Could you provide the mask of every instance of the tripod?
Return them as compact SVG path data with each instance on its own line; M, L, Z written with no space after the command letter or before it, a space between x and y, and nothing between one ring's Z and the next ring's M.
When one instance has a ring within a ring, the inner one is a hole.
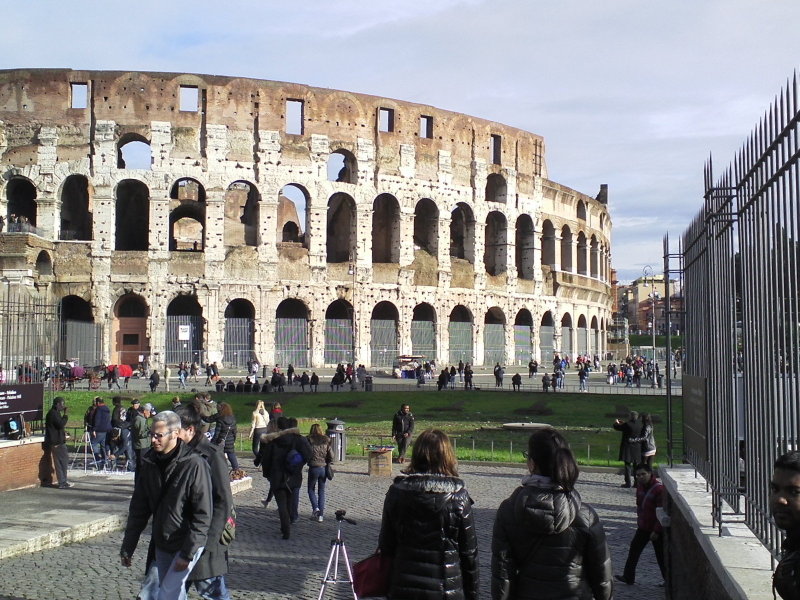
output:
M91 435L88 428L84 428L83 439L73 458L70 468L75 469L77 463L82 459L84 471L87 471L89 465L96 465L96 460L92 446Z
M345 518L346 510L337 510L335 514L337 522L337 534L336 538L331 540L331 549L325 574L323 578L318 600L322 600L328 584L336 585L337 583L344 582L349 583L354 599L358 600L353 584L353 575L351 566L341 531L343 521L356 526L356 521ZM339 569L340 551L343 556L348 578L339 580Z

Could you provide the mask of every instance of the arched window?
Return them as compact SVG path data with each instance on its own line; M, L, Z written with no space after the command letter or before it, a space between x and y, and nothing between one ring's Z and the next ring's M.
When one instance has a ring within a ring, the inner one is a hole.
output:
M279 197L277 225L279 229L279 239L283 242L300 243L307 248L309 243L308 234L309 230L308 223L308 212L309 196L307 191L304 187L297 184L288 184L282 188Z
M149 189L145 184L137 180L128 179L120 182L116 189L116 200L115 204L116 210L115 249L121 251L146 251L149 246Z
M354 362L356 350L354 342L353 311L352 305L345 300L341 299L335 301L328 306L325 316L325 328L324 361L327 364Z
M339 149L332 152L329 156L327 166L327 173L329 181L353 184L357 183L358 179L358 175L357 162L355 156L349 151L343 149Z
M516 316L514 324L514 362L518 365L526 365L534 357L533 334L533 317L530 311L526 309L520 309Z
M456 364L460 361L471 364L474 364L473 323L472 313L467 308L462 305L457 305L451 312L449 319L448 328L450 352L449 360L451 364Z
M435 258L438 254L438 225L439 211L433 200L426 198L422 198L417 204L415 208L414 221L414 230L413 239L415 251L420 250L425 252Z
M80 175L70 175L64 182L61 192L60 225L59 234L59 240L76 240L87 241L91 240L93 227L92 218L92 194L87 177Z
M485 197L486 201L492 202L507 203L507 186L505 178L499 174L494 173L489 175L488 174L485 192Z
M260 195L255 185L246 181L236 181L229 186L225 195L224 222L224 246L257 246L259 242L259 207Z
M253 305L249 300L238 298L231 301L227 306L224 314L225 320L225 329L223 355L223 362L228 367L244 368L248 366L248 362L255 359L255 310Z
M355 259L356 222L356 209L354 200L348 195L343 193L336 193L328 200L327 223L326 257L327 263L338 263L347 262Z
M372 233L372 263L399 263L400 243L400 211L399 204L396 198L389 194L381 194L375 200L373 204Z
M505 215L497 211L492 211L487 217L485 229L485 240L484 263L487 273L493 276L500 275L506 272L507 268L507 223Z
M528 280L534 280L535 262L535 231L532 219L529 214L522 214L517 220L515 230L515 258L518 278Z
M587 216L586 203L580 200L579 200L577 204L577 208L576 215L578 220L586 220Z
M143 136L129 133L122 136L118 143L117 168L122 169L127 169L150 170L152 167L152 156L150 142Z
M411 334L412 354L422 356L429 360L436 359L437 344L436 335L436 312L432 305L425 303L421 303L414 307L411 325Z
M308 324L309 310L305 303L297 299L290 298L282 301L276 310L275 349L275 362L281 366L291 364L296 367L310 366L309 352L310 342L308 335Z
M118 364L139 365L141 356L147 358L149 354L149 339L147 335L147 327L148 307L145 299L135 293L130 293L121 297L117 302L113 311L114 317L112 326L114 343L112 360Z
M398 354L398 328L399 314L395 305L390 302L384 301L377 304L373 310L370 323L370 338L371 366L391 367L395 364Z
M498 307L492 307L486 313L484 319L484 365L495 365L497 362L504 366L506 362L505 343L505 329L506 319L502 310Z
M589 248L587 243L587 239L583 231L578 233L577 242L577 273L583 275L588 275L588 252Z
M574 272L572 247L573 245L573 236L569 227L565 225L562 229L561 236L561 271Z
M554 226L550 220L545 220L542 225L541 241L542 253L542 264L554 267L556 263L556 235Z
M467 260L470 264L474 264L475 254L474 244L475 234L475 221L472 209L466 203L458 203L451 213L450 234L450 256L455 258Z
M41 276L53 276L53 271L52 260L49 254L45 251L41 251L37 256L36 265L36 269L37 273Z
M166 338L166 355L165 359L168 364L177 364L181 362L204 362L204 326L203 311L196 296L192 294L182 294L174 298L167 307Z
M15 176L10 179L6 187L6 192L8 211L8 232L26 232L37 225L37 190L31 181L25 178Z

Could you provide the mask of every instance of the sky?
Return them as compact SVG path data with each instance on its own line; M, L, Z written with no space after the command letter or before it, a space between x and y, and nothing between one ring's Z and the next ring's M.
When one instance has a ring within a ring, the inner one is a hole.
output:
M717 174L728 165L798 65L800 57L800 3L796 0L672 0L663 4L641 0L371 0L304 1L208 0L67 1L31 0L17 6L0 39L0 68L57 68L187 72L288 81L423 103L517 127L544 136L549 178L593 197L606 182L612 221L612 262L622 283L641 276L645 265L662 268L662 237L668 232L675 252L678 238L702 205L704 165L711 155Z

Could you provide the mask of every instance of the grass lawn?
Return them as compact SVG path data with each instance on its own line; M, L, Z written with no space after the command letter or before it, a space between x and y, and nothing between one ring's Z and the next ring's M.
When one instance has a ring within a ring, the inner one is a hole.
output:
M528 433L499 430L503 423L530 422L547 423L559 429L568 439L580 464L619 465L617 458L620 436L611 426L614 418L626 416L628 411L649 412L653 415L658 453L655 461L666 455L666 398L662 396L613 395L609 394L481 392L455 390L443 392L365 392L257 394L213 393L214 400L232 404L239 425L240 449L250 448L247 437L252 412L258 398L268 403L280 401L286 415L298 418L302 432L306 433L312 423L336 417L346 422L349 454L361 454L365 445L376 443L391 443L391 419L401 403L408 401L416 418L416 432L429 427L441 428L453 437L459 459L472 460L521 461ZM62 392L70 407L70 426L81 427L83 413L97 392ZM176 393L146 394L141 397L143 402L152 402L160 411L169 408ZM680 431L682 410L681 397L673 398L674 430ZM193 394L178 394L188 402Z

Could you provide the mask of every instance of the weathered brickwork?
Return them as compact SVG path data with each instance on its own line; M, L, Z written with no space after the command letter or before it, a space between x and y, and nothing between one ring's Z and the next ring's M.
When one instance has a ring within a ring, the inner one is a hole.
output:
M206 360L228 361L233 337L227 319L252 319L248 353L265 363L280 361L299 346L311 346L304 365L319 366L339 360L331 341L334 323L354 319L355 327L340 339L363 364L381 364L388 355L421 353L420 322L429 324L434 340L426 353L444 363L456 356L449 322L472 323L465 356L475 362L523 362L555 351L602 353L610 314L611 228L605 185L595 199L548 180L543 137L489 121L413 103L282 82L189 74L56 70L0 70L0 215L24 217L22 225L9 222L0 240L0 269L30 270L29 283L67 307L65 318L103 323L102 359L133 363L132 355L147 354L155 364L168 356L170 316L202 316L202 332L187 343ZM306 321L300 339L282 331L292 318ZM378 339L378 325L394 322L395 340ZM129 151L137 145L146 158L140 165ZM485 331L502 324L500 343ZM542 325L554 327L545 340L540 334Z

